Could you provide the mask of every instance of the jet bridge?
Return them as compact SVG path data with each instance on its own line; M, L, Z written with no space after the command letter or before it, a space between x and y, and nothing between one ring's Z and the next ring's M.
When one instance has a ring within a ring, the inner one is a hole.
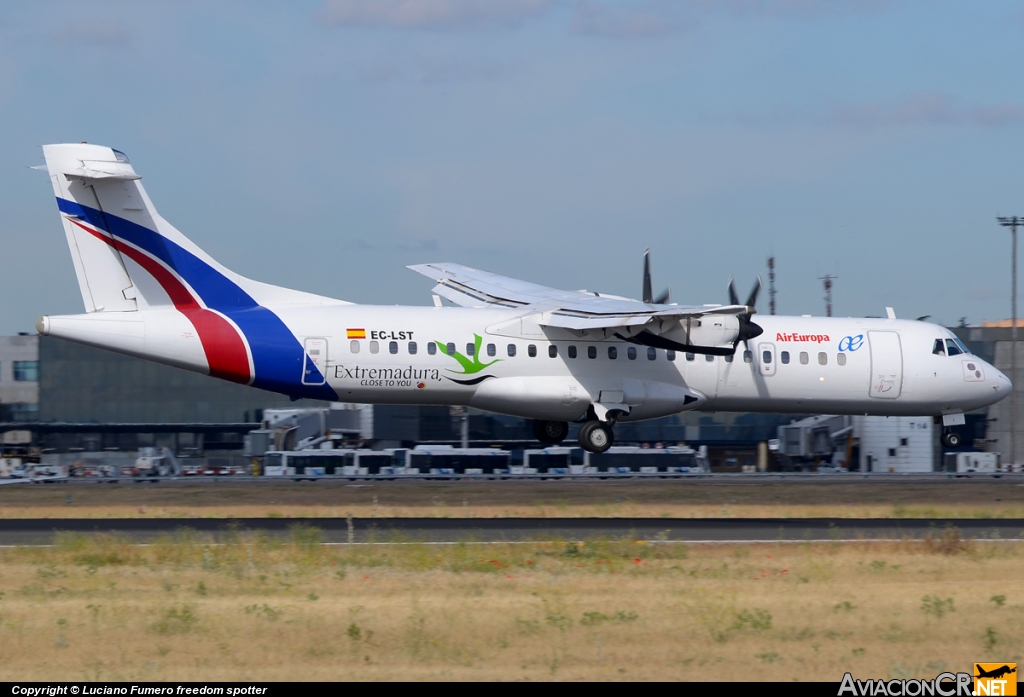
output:
M839 416L820 415L806 418L778 428L779 449L778 453L788 465L788 469L803 469L814 468L848 462L853 431L853 417L847 415Z

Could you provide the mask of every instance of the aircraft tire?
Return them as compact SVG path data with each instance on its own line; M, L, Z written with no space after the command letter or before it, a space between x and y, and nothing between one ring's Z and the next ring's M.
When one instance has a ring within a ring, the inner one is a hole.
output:
M950 431L943 435L943 443L946 447L955 448L959 446L961 441L960 436L956 432Z
M567 422L538 420L532 422L533 435L539 442L545 445L557 445L563 442L568 434L569 429Z
M588 421L580 428L578 438L580 445L586 450L593 453L598 454L606 452L611 446L613 442L613 434L610 427L598 421Z

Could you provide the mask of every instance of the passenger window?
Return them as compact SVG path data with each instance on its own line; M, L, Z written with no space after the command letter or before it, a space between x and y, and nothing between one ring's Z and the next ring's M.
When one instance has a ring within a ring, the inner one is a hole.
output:
M939 338L934 341L932 353L936 355L945 355L945 351L943 339Z
M780 354L780 359L782 364L790 364L790 355L788 351L782 351Z
M840 366L845 366L847 361L847 357L845 353L838 353L837 356L837 364Z
M764 350L762 353L762 362L766 365L772 363L772 353L768 350Z
M507 344L507 355L510 357L516 357L516 344Z
M558 354L557 346L553 344L548 347L548 354L550 358L556 358Z
M650 362L656 360L657 353L655 348L649 347L647 350L647 357Z
M635 360L637 357L637 352L635 347L629 346L631 347L627 347L627 358L630 360Z
M609 346L607 351L609 359L614 360L617 358L617 347L613 346Z
M725 362L729 363L733 362L734 358L734 354L726 354L728 355L724 356Z
M676 352L673 350L667 350L666 355L667 360L671 362L674 362L676 358Z
M705 354L705 358L706 362L712 362L715 360L715 356L710 354Z
M487 346L487 354L490 358L496 356L496 345L490 342Z
M690 362L691 362L695 360L695 354L691 353L686 353L685 355L685 359Z
M427 351L428 355L435 355L437 348L435 342L428 342L427 347Z
M801 364L806 366L809 362L809 356L807 352L800 352L799 359Z
M574 345L570 345L568 348L568 357L571 359L575 359L577 356L577 347Z
M350 343L350 349L351 353L356 354L360 353L360 342L357 340L352 340Z
M590 345L587 349L588 359L596 359L597 355L597 351L596 346Z
M466 356L472 357L475 353L475 344L469 342L466 346Z
M532 344L531 344L529 345L528 346L528 356L531 357L536 357L537 355L537 349L536 345Z
M456 350L454 342L448 342L445 348L445 353L450 356L455 356Z
M410 341L408 345L408 351L410 355L416 355L418 350L417 343Z
M743 354L743 359L745 363L752 363L752 352L748 350L745 350Z
M377 354L379 351L379 345L377 341L371 341L369 344L369 349L371 354Z
M389 342L389 352L392 354L397 354L398 352L398 342L396 341L393 341Z
M955 341L951 339L946 339L947 355L951 356L958 355L964 352L960 350L960 349Z
M823 366L827 364L827 353L823 352L818 352L818 363Z

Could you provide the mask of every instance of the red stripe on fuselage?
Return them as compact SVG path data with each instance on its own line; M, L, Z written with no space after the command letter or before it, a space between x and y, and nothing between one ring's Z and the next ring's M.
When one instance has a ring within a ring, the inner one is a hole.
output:
M248 354L244 342L235 327L219 314L201 306L189 290L170 272L159 263L138 250L69 218L72 223L129 257L154 277L168 295L176 309L188 318L195 328L205 352L211 376L247 385L251 379Z

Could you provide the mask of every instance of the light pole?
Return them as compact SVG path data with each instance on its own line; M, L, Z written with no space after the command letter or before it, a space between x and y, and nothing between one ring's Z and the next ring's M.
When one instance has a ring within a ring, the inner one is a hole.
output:
M1016 464L1016 441L1017 409L1016 387L1017 373L1016 369L1017 353L1017 305L1017 227L1024 224L1024 217L1013 216L1009 217L996 217L1001 226L1009 227L1012 235L1011 271L1011 310L1012 314L1011 323L1011 382L1014 386L1011 391L1010 412L1011 464Z
M826 317L832 317L832 291L833 281L839 277L827 274L824 276L818 278L823 281L825 293L824 297L826 305Z

